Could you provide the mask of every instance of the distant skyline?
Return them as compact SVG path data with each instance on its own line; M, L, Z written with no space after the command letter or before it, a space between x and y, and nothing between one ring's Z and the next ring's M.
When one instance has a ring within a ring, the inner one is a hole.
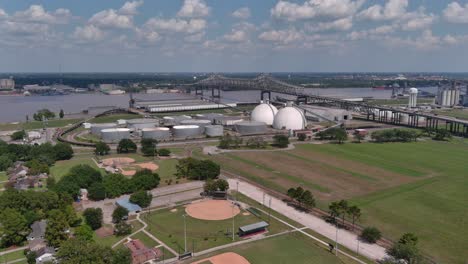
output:
M242 72L468 72L468 1L396 0L250 0L223 1L205 0L139 0L135 1L105 0L34 0L0 0L0 72Z

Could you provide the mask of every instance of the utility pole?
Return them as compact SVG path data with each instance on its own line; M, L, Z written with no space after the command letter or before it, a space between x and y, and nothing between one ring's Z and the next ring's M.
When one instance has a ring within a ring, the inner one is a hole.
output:
M236 240L235 239L234 233L235 231L234 232L235 227L235 223L234 221L235 217L234 212L234 206L236 205L232 204L232 217L233 215L232 220L233 218L232 225L232 241Z
M271 197L270 195L269 206L269 216L268 223L270 223L271 219Z
M185 251L184 253L188 252L187 251L187 240L186 225L186 216L185 213L183 216L184 220L184 251Z
M357 239L357 256L359 256L359 244L360 240L359 242L359 236Z
M338 256L338 226L336 226L336 232L335 247L335 255Z
M236 203L238 200L239 186L239 181L237 181L236 184Z

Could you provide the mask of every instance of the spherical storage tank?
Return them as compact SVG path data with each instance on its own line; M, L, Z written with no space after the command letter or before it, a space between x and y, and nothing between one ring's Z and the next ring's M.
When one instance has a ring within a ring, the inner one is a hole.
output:
M263 122L267 124L268 125L272 125L274 120L275 115L277 114L278 110L276 107L271 104L267 103L263 103L255 107L251 114L251 119L252 121Z
M116 143L123 139L127 139L130 138L130 129L126 128L110 128L106 129L102 129L101 132L101 136L104 142L107 142Z
M96 135L100 135L101 131L101 130L111 128L115 128L117 125L114 123L98 123L96 124L91 124L91 126L90 130L92 134Z
M236 131L243 135L264 134L267 130L267 128L266 123L262 122L252 121L242 121L234 124Z
M211 120L195 119L187 119L189 120L184 120L180 121L180 125L195 125L199 126L200 130L200 134L204 133L206 125L207 126L212 124Z
M209 125L205 127L205 134L210 137L214 137L223 136L223 126L219 125Z
M170 129L165 127L157 127L155 128L143 128L142 131L142 136L143 138L147 138L159 140L164 140L170 138Z
M200 131L200 127L196 125L179 125L173 127L173 134L175 138L180 138L178 139L185 138L190 138L197 137L201 135Z
M273 126L276 129L299 130L306 128L307 122L305 116L302 110L292 106L288 106L279 110L274 119Z
M153 128L158 126L159 124L158 120L154 119L130 119L132 120L127 120L127 127L136 130L140 130L144 128Z

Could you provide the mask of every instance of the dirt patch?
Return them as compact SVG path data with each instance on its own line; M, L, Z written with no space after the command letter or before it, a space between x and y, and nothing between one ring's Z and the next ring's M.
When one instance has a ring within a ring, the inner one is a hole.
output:
M142 168L143 169L148 169L152 171L156 171L159 167L158 165L152 162L148 162L144 163L140 163L136 164L138 166Z
M116 168L118 167L127 166L135 162L136 161L132 158L124 157L121 157L117 158L110 158L104 159L102 160L102 164L106 166L112 166Z
M132 170L120 169L121 173L125 176L133 176L136 172L136 170Z
M230 202L225 200L202 200L204 201L195 202L188 205L185 209L186 213L192 217L197 219L208 220L222 220L229 219L236 215L240 213L240 209L234 205Z
M229 252L221 254L212 257L201 260L196 262L192 262L192 264L203 264L207 263L218 264L250 264L250 262L242 256L232 252Z

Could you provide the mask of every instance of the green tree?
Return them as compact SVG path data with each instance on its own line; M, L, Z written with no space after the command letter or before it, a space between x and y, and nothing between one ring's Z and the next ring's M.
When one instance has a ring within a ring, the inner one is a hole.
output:
M360 238L365 241L369 243L376 243L381 237L382 236L380 230L374 227L365 227L361 233Z
M97 155L101 155L101 156L109 154L110 150L110 147L105 143L101 141L100 141L95 144L95 154Z
M91 184L91 185L88 189L88 198L92 200L97 201L104 200L106 197L106 190L103 183L101 182L95 182Z
M93 241L94 239L94 233L92 229L89 225L85 224L83 224L75 229L75 236L78 240L79 239L87 241Z
M338 202L335 201L329 204L329 212L330 216L335 224L337 222L336 219L336 218L340 216L340 206Z
M163 157L167 157L171 155L171 151L168 149L161 149L158 151L158 155Z
M335 133L334 137L336 141L340 144L344 143L344 141L346 141L348 137L347 133L345 129L340 128L335 130L334 129Z
M125 221L120 221L115 225L114 234L118 236L123 236L131 234L132 230L132 229L131 225L126 223Z
M128 217L129 212L126 208L119 206L117 206L114 210L112 214L112 219L114 223L118 223L122 221L127 217Z
M106 176L105 176L103 180L103 184L105 189L106 197L109 198L114 198L126 193L128 193L131 191L133 187L132 188L131 180L121 174L110 174Z
M411 233L404 233L400 239L399 239L398 243L404 244L408 244L417 245L418 241L418 237L415 234Z
M26 255L27 263L30 264L36 264L36 258L38 257L36 252L32 251L26 251L28 252L24 255Z
M119 143L117 148L117 152L120 153L135 153L137 150L137 145L130 139L121 139Z
M60 142L53 146L53 147L56 159L57 160L68 160L72 158L74 153L72 148L69 144Z
M38 110L33 116L34 120L38 121L42 121L46 119L51 119L55 118L55 113L54 113L48 109L40 109L42 110Z
M137 191L138 190L149 190L155 188L159 185L160 179L159 175L157 173L153 173L151 170L147 169L143 169L135 173L131 179L131 184L133 188L133 190Z
M342 218L342 222L344 226L345 223L345 217L349 209L349 206L347 201L345 200L341 200L338 202L339 208L339 212Z
M192 180L201 180L214 179L218 177L220 173L221 168L218 164L210 160L199 160L191 158L179 159L177 166L176 167L176 175L178 178L183 177L187 177Z
M142 152L144 156L155 156L157 153L157 140L149 138L143 138L141 141L141 152Z
M94 230L99 229L102 225L103 214L101 208L87 208L83 213L83 215L85 219L86 224L87 224Z
M280 148L284 148L288 147L289 143L289 138L285 135L277 135L273 136L274 143L272 144Z
M45 234L45 238L49 245L53 247L59 247L62 243L68 239L67 231L69 227L65 214L59 210L51 210L48 214L49 216L47 222L46 230Z
M444 129L437 129L433 138L435 140L440 141L444 141L451 138L452 136L450 132L448 130Z
M29 231L25 217L21 214L18 210L10 208L6 208L1 210L0 216L0 220L1 228L0 235L2 239L0 241L2 247L8 247L14 245L20 245L25 239Z
M250 148L259 149L266 148L267 146L267 142L264 141L263 137L252 137L254 138L249 138L246 143L246 146Z
M10 136L12 140L22 140L27 137L27 135L25 131L24 130L20 130L15 132Z
M14 164L13 163L13 162L9 156L5 154L4 154L0 156L0 171L5 171Z
M299 141L305 141L307 139L307 135L303 133L301 133L297 135Z
M49 165L38 160L34 159L31 160L25 163L25 167L26 166L29 168L28 173L30 175L37 175L41 173L49 173Z
M350 206L347 211L347 214L350 215L350 216L352 220L353 228L354 230L355 222L355 221L359 219L361 216L361 212L360 208L355 205L351 206Z
M95 243L81 239L75 238L66 241L62 244L60 248L56 254L57 259L59 263L76 264L90 263L97 264L132 264L130 252L128 249L121 249L114 251L108 247L101 246Z
M131 264L132 262L132 258L130 250L129 250L125 248L118 248L113 252L111 264Z
M137 204L143 208L144 208L148 207L151 203L152 199L152 197L151 193L147 193L149 192L142 190L134 193L130 196L130 202Z
M64 117L64 113L63 109L60 109L59 116L60 119L63 119Z
M315 207L315 199L311 192L309 190L305 190L307 191L304 191L298 200L299 200L301 204L305 206L305 207L309 209Z
M228 135L222 136L219 140L219 142L218 147L222 149L230 149L233 143L233 141L231 135L227 134Z

